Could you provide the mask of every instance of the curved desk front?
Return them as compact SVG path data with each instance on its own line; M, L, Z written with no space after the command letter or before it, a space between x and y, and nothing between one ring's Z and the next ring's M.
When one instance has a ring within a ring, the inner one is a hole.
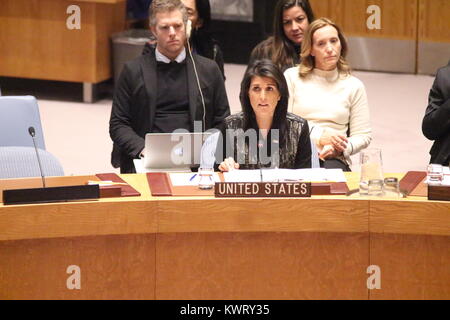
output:
M97 201L13 206L0 206L0 299L450 299L450 202L426 201L422 198L395 199L347 198L343 196L315 196L310 199L217 199L210 197L151 197L145 175L123 175L124 179L142 193L141 197L102 199ZM355 184L356 174L348 174L350 188ZM71 265L79 267L76 273Z

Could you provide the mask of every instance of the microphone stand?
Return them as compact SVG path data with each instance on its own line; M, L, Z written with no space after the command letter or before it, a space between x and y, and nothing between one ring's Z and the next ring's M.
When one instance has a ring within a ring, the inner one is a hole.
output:
M42 167L38 150L36 145L35 136L35 131L34 127L29 127L28 132L29 130L29 133L32 138L33 143L37 157L38 161L39 168L41 175L43 186L45 189L46 187L45 180L43 172Z
M77 200L91 200L100 198L100 189L99 185L80 185L68 186L46 187L45 180L39 155L35 140L35 130L33 127L29 127L28 131L33 140L34 146L38 160L41 176L43 184L43 188L31 188L3 190L3 205L10 205L51 202L55 202Z

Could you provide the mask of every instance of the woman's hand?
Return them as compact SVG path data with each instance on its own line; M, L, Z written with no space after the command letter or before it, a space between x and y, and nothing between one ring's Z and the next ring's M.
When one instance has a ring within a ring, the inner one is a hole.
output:
M331 145L334 149L336 151L342 154L347 147L348 140L347 137L341 134L336 134L330 130L326 129L325 129L321 137L320 136L319 144L324 147L328 145Z
M239 169L239 164L235 162L233 158L231 157L230 157L226 159L219 165L219 170L222 172L226 172L231 171L237 169Z
M338 152L337 149L336 151L332 145L325 145L322 150L319 154L319 158L322 160L330 159L338 157L343 152Z

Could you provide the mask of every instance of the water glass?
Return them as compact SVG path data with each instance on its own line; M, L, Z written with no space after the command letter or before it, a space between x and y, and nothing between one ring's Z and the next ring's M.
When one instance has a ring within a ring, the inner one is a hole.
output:
M384 179L384 191L386 196L391 197L400 197L400 193L399 182L397 178L393 177L388 177Z
M368 195L371 196L382 196L384 192L383 191L384 187L384 183L382 179L370 179L368 185Z
M211 189L213 188L215 184L214 177L214 169L212 168L206 167L208 168L199 168L198 173L199 177L199 181L198 185L199 189L206 190Z
M427 183L431 185L440 185L442 182L444 175L443 170L443 166L439 164L429 164L427 168Z

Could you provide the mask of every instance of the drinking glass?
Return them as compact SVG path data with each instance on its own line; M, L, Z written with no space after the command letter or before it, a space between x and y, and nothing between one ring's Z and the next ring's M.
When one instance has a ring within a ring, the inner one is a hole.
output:
M199 181L198 185L199 189L206 190L211 189L213 188L215 184L214 177L214 169L209 167L200 167L198 171L199 177Z
M431 185L440 185L442 182L444 176L443 171L443 166L439 164L429 164L427 168L427 183Z
M392 177L388 177L384 179L384 191L386 196L391 197L400 197L401 193L400 194L399 183L398 178Z

